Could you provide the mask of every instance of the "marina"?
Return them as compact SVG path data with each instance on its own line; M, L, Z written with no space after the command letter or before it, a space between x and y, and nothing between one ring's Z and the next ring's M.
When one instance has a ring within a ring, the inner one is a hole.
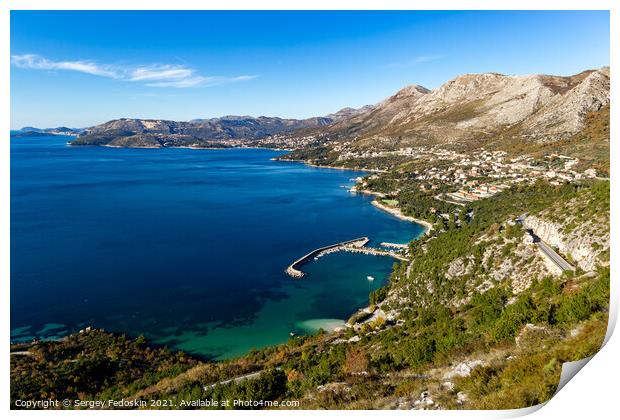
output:
M369 241L369 237L362 237L347 241L342 242L315 249L301 257L288 266L285 272L290 276L296 278L302 278L305 274L300 268L310 260L316 260L322 256L335 252L343 252L359 253L367 255L385 256L404 261L409 260L404 255L391 250L387 250L376 248L366 246Z

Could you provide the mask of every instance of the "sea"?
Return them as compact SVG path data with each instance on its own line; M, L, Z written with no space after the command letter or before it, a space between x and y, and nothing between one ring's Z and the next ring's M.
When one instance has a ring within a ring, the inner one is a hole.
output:
M422 235L422 226L395 218L371 205L372 197L347 191L364 172L311 167L300 163L273 160L286 152L261 149L202 150L179 148L145 149L69 146L67 136L11 137L10 142L10 284L11 342L57 339L89 326L134 337L143 335L152 342L215 361L244 355L251 350L285 342L294 334L308 334L340 325L356 310L367 305L369 293L387 282L395 260L389 257L336 252L303 265L304 277L295 280L284 273L287 265L315 248L363 236L369 237L373 246L382 242L405 243Z

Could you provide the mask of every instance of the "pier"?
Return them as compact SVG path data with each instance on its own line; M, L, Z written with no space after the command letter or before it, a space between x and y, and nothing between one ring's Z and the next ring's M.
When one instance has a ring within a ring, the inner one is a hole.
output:
M360 253L368 255L386 256L401 260L402 261L407 261L406 257L393 251L379 249L364 246L369 242L368 236L359 238L319 248L312 251L293 262L285 271L290 276L296 278L301 278L306 274L299 268L302 266L313 258L317 258L331 253L343 251L345 252Z
M293 262L285 271L290 277L300 278L304 276L304 274L299 268L307 262L322 253L335 252L341 248L346 247L359 248L368 243L369 239L366 237L359 238L319 248L312 251Z

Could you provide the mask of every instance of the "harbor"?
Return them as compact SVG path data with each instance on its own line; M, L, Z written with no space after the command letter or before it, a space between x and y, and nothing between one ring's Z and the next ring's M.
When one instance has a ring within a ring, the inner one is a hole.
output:
M338 243L315 249L296 260L286 268L285 272L290 276L294 278L302 278L305 274L300 268L312 259L317 259L325 255L336 252L344 252L359 253L367 255L385 256L397 259L403 261L408 261L407 257L401 253L391 250L375 248L366 246L369 241L369 237L362 237Z

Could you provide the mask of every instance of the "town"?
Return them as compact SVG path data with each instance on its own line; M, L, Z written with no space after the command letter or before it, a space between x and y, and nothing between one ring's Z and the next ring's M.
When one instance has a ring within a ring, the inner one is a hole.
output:
M388 156L402 156L419 163L412 172L408 174L408 179L420 182L420 190L425 191L439 190L447 185L452 186L457 191L439 192L434 198L461 206L474 201L490 197L517 183L530 182L540 179L546 180L553 186L590 178L598 178L599 174L593 167L580 172L574 169L580 160L566 155L550 154L537 159L528 155L509 158L506 151L491 151L483 149L469 155L433 146L402 148L394 151L368 151L357 153L349 151L340 154L339 159L349 161L353 159L380 158ZM366 181L362 180L360 191L367 187ZM376 179L380 175L374 174L368 179ZM397 190L392 194L398 194Z

